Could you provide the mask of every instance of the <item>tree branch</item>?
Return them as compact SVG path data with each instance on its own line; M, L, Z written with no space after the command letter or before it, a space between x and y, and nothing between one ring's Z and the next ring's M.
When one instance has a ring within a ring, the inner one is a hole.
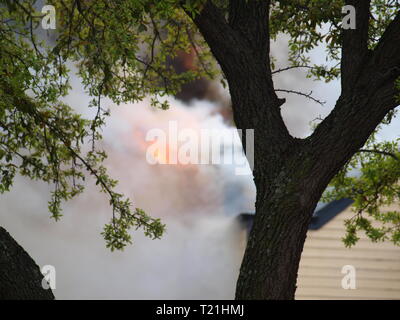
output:
M213 1L207 1L204 5L200 13L193 17L191 12L189 12L183 8L185 10L189 17L191 17L208 44L214 56L220 65L224 73L229 73L229 64L225 63L227 56L232 57L233 59L240 59L240 52L237 50L242 46L241 42L242 40L239 35L227 22L222 11L211 2ZM241 62L236 60L236 64Z
M312 69L316 68L311 66L305 65L294 65L296 66L291 66L279 69L273 71L272 74L276 74L282 72L293 69L302 68Z
M373 149L375 150L364 149L360 149L358 152L368 153L372 153L381 154L387 156L389 156L393 158L398 161L400 161L399 157L395 154L394 153L380 150Z
M371 0L346 0L346 5L351 5L355 7L356 11L356 29L342 29L342 48L341 71L342 92L346 92L352 90L352 85L359 75L362 67L364 64L363 62L368 52L368 37L370 9L370 4Z
M397 79L400 75L400 45L399 47L400 39L400 10L396 16L386 29L373 53L371 61L371 65L379 72L379 77L375 82L379 81L382 83L389 81L393 81Z
M269 43L269 29L268 22L270 1L246 0L229 0L229 24L233 29L238 31L247 42L249 47L253 49L253 54L262 54L262 59L269 60L269 52L270 48Z
M283 92L287 93L296 94L307 98L323 106L326 102L324 101L319 100L313 97L312 94L314 92L306 93L302 92L293 90L279 89L275 89L276 92Z
M269 58L269 0L233 0L229 2L229 20L225 19L224 12L209 0L204 5L201 11L193 17L190 12L186 12L192 19L209 46L211 51L218 62L228 81L232 102L234 120L238 129L254 129L256 134L255 143L256 158L258 157L264 161L272 160L272 156L278 159L283 153L287 151L294 140L290 135L285 125L280 112L280 107L284 101L277 97L273 84Z
M365 53L365 46L366 29L362 29L363 20L357 23L360 31L354 30L354 39L345 38L343 44L343 58L342 69L346 69L342 75L342 92L331 114L322 121L308 140L310 149L315 158L313 173L326 176L327 182L334 177L334 172L344 165L365 143L368 138L389 112L400 104L396 97L399 92L395 85L395 81L400 75L400 11L386 29L377 46L373 51ZM367 14L358 12L358 21ZM352 60L356 63L355 67L350 66ZM354 40L354 44L349 43ZM355 75L350 74L355 71ZM344 68L347 64L348 69Z

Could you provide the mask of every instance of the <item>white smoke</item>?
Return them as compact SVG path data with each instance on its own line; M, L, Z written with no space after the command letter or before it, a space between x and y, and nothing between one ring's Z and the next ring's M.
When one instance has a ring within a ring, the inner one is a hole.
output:
M18 177L12 191L2 197L2 206L0 222L34 259L40 266L53 265L56 269L56 288L53 292L58 299L227 299L233 298L242 252L238 248L242 234L234 217L242 211L253 211L255 192L251 176L235 176L233 166L215 165L149 165L146 161L143 140L145 131L152 128L166 128L169 120L178 121L180 127L203 128L226 128L221 115L214 112L213 104L196 101L190 109L171 98L171 110L165 111L152 109L148 100L135 105L113 106L113 112L104 134L104 147L110 156L106 163L111 175L120 181L118 190L132 198L135 206L140 207L153 216L160 217L167 226L167 231L161 240L149 240L139 230L133 233L134 244L121 252L110 253L100 235L104 224L109 222L111 212L106 195L99 193L92 180L88 179L86 192L78 198L64 205L64 215L59 223L48 218L47 204L50 186ZM89 99L81 92L74 90L67 102L82 111Z
M154 111L147 100L135 105L113 106L111 118L104 132L104 146L110 156L107 162L111 175L120 181L119 190L133 199L134 205L143 209L152 216L160 217L167 226L167 231L161 240L151 240L145 237L140 230L133 233L134 244L121 252L109 252L100 234L104 224L109 222L111 212L106 195L99 193L93 182L89 180L84 195L64 205L64 215L59 223L49 219L47 204L51 187L41 183L18 177L11 192L1 196L0 222L40 266L53 265L56 269L56 288L53 292L58 299L232 299L243 251L240 247L242 233L234 218L239 212L254 212L255 189L251 176L234 176L234 168L228 165L170 166L150 166L146 161L143 140L146 131L154 127L166 128L169 120L177 120L181 127L207 128L227 128L222 115L229 119L230 110L229 95L218 84L211 86L207 97L212 103L192 101L190 109L172 98L170 111ZM317 98L327 101L324 107L296 95L278 93L279 97L288 99L282 109L282 115L293 136L304 137L310 133L310 121L318 117L324 118L330 111L339 92L339 83L335 81L328 85L305 78L305 71L300 69L285 72L273 77L276 88L300 90L307 93L312 90ZM75 79L74 89L66 102L87 116L93 116L93 111L87 108L89 100ZM281 37L272 46L272 53L278 60L277 65L283 68L287 66L287 39ZM324 58L323 48L317 48L313 54L313 60Z
M112 177L120 181L118 190L132 198L134 205L143 209L154 217L160 217L167 226L167 231L161 240L149 240L139 230L133 233L134 244L121 252L109 252L100 234L104 224L109 222L111 212L106 195L99 193L92 180L88 179L86 192L78 198L64 205L64 215L59 223L49 219L47 204L51 187L44 184L18 177L11 192L2 196L0 222L34 259L40 266L53 265L56 269L56 287L54 293L57 299L233 299L236 281L243 252L240 246L243 235L234 217L241 212L254 212L255 188L251 176L238 176L234 174L234 167L227 165L166 165L152 166L146 163L144 138L147 130L154 128L167 128L170 120L178 121L180 128L227 128L221 112L221 104L228 110L227 93L215 85L216 96L224 97L219 103L192 101L190 108L171 98L171 110L165 111L151 109L148 99L135 105L112 106L112 115L104 131L104 147L110 156L106 163ZM286 95L288 101L283 108L283 118L295 136L306 136L310 131L309 122L320 114L326 115L329 111L296 96ZM72 91L66 102L88 117L92 117L94 111L87 108L89 99L75 78ZM304 72L298 71L288 72L275 78L277 87L309 90L316 85L311 82L304 83L303 87L299 86L299 79L304 79ZM284 43L280 42L276 50L284 52ZM328 96L336 95L330 90ZM326 90L322 96L326 100ZM281 61L283 68L286 61Z

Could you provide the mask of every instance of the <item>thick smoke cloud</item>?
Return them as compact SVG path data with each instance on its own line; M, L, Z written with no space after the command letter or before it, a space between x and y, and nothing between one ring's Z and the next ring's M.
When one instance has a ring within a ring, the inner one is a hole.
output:
M110 253L100 235L103 225L109 221L111 213L107 198L94 187L94 182L89 178L87 191L77 199L65 205L62 220L57 223L48 218L47 203L50 187L46 185L21 178L17 179L13 191L3 196L0 222L41 266L49 264L56 266L57 278L55 296L59 299L88 298L113 299L199 299L203 298L232 299L242 253L238 246L242 243L242 233L234 217L242 211L253 211L255 192L251 176L235 176L233 166L203 165L149 165L145 158L146 147L145 134L151 128L168 128L168 121L177 120L180 127L227 129L220 114L215 112L214 104L203 102L194 103L190 109L172 98L170 111L152 110L148 101L135 105L113 106L113 114L104 133L104 147L110 156L106 164L112 176L120 180L119 190L132 198L135 206L142 208L155 217L160 217L167 226L167 232L161 240L149 240L139 230L133 233L134 244L122 252ZM86 105L88 98L77 89L67 102L79 108Z
M110 156L107 162L111 175L120 181L119 190L132 198L135 206L142 208L154 217L160 217L167 226L167 232L161 240L151 240L144 237L140 230L133 234L134 244L122 252L110 253L100 235L103 225L109 221L111 213L106 196L98 192L92 180L88 179L86 192L75 200L65 204L62 220L58 223L48 218L47 203L51 189L42 183L18 178L12 191L1 198L0 222L40 265L54 265L57 271L55 296L59 299L203 299L233 299L236 281L243 252L243 234L235 218L240 212L254 212L255 188L251 176L235 176L233 166L225 165L150 166L145 160L146 144L143 137L150 128L168 128L168 120L177 120L180 128L216 128L225 129L232 124L229 95L219 84L210 83L204 97L211 102L195 100L190 101L190 107L171 98L171 111L152 110L147 100L137 105L112 106L112 115L104 132L104 147ZM309 122L320 115L325 116L329 110L296 96L286 95L287 101L283 108L283 116L292 134L305 137L310 131ZM303 71L289 71L274 78L277 87L308 91L312 90L325 99L335 96L334 86L319 92L321 87L310 81L306 82ZM79 83L75 80L72 93L66 102L87 116L94 115L87 107L89 99L81 90ZM286 57L284 39L273 45L275 56ZM285 61L278 59L278 63L285 67Z

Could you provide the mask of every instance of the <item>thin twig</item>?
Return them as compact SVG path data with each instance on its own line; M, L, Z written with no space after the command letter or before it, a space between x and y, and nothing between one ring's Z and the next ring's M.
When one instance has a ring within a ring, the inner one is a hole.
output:
M322 101L313 97L312 94L313 93L312 91L309 93L308 94L303 92L293 90L279 89L275 89L276 92L282 92L294 94L300 95L305 97L323 106L326 102L327 101Z
M389 156L393 158L398 161L400 161L400 158L395 154L391 152L379 150L373 149L372 150L368 149L361 149L357 152L374 153L380 154L384 155Z
M289 70L299 68L303 68L314 69L315 67L304 65L299 65L297 66L291 66L273 71L272 74L274 74Z

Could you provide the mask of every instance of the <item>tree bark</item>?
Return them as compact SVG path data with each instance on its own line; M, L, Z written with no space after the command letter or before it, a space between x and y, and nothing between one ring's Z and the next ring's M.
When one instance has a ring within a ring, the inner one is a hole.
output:
M48 289L43 289L42 284L43 275L41 273L39 268L31 257L27 253L11 236L4 228L0 227L0 300L53 300L54 296L50 288Z
M263 299L282 300L280 299L289 300L294 299L296 289L297 273L302 252L311 215L309 214L311 210L296 207L296 202L290 197L283 203L279 203L269 200L265 202L261 201L257 204L256 209L257 213L242 263L239 277L237 283L235 298L239 300L249 299L256 300Z
M308 193L305 184L307 172L301 169L307 169L299 162L297 167L290 168L289 164L281 167L286 169L276 176L275 182L267 186L264 181L272 181L266 175L259 172L255 174L257 190L256 213L255 218L242 263L236 291L236 299L294 299L296 287L297 272L301 255L312 213L320 195Z
M357 14L357 30L342 30L342 58L341 65L342 91L333 111L316 129L312 135L305 139L297 139L290 136L281 116L280 108L284 101L278 98L274 90L269 57L269 1L245 0L230 0L228 17L211 1L207 1L200 12L193 20L212 51L228 81L235 123L238 129L254 129L255 136L254 149L254 179L257 190L256 213L237 283L236 299L294 299L299 263L309 224L314 210L323 192L331 180L345 164L365 143L367 139L388 113L398 105L395 98L398 92L394 84L400 73L400 14L391 22L374 50L369 50L367 45L370 1L345 0L347 4L355 5Z

